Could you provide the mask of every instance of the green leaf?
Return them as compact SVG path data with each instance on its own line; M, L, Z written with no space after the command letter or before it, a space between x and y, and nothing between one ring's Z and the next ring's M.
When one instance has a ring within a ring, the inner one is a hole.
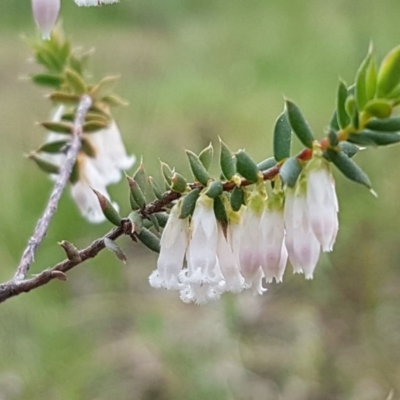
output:
M257 168L261 171L265 171L275 166L276 166L277 163L274 157L271 157L264 160L257 164Z
M68 68L65 68L64 72L66 84L70 88L73 93L79 95L79 96L83 95L86 91L86 87L85 83L83 79L77 72L72 69Z
M384 98L400 83L400 46L398 46L390 51L382 62L378 72L377 91L377 97Z
M83 132L88 133L99 132L97 131L102 130L108 127L109 124L102 119L98 119L100 120L92 120L84 123L82 127Z
M114 88L116 83L119 79L121 77L117 76L109 76L104 78L96 85L89 91L89 95L95 100L99 100L111 94Z
M336 131L339 131L341 129L338 122L337 112L335 111L332 116L329 126L332 129Z
M148 217L156 231L159 232L160 232L160 227L158 221L158 220L154 214L150 214L149 216L148 214Z
M337 92L336 109L336 113L337 121L339 125L340 128L343 129L348 126L350 122L350 118L346 111L345 104L346 104L346 100L348 96L348 91L343 81L339 81L338 89Z
M216 217L217 221L219 221L221 224L224 230L225 230L228 224L228 219L225 207L221 197L216 197L214 200L214 213Z
M367 70L366 77L366 93L368 100L370 100L374 98L376 93L377 83L377 70L376 61L374 56L372 56Z
M114 94L110 94L102 98L101 101L109 105L110 106L125 106L129 105L129 103L120 97Z
M389 132L393 132L400 131L400 117L391 117L393 118L379 119L373 119L369 121L366 125L367 128L373 130L378 131Z
M152 176L148 176L148 181L153 192L156 198L159 200L163 197L163 194L160 187L159 186Z
M328 133L328 139L331 147L334 147L338 145L339 143L338 135L337 132L331 129L330 129Z
M66 93L62 92L54 92L49 95L50 100L51 100L56 103L69 104L78 104L80 100L80 96L73 94Z
M154 234L146 228L143 227L141 231L137 236L140 241L147 247L151 250L157 253L161 252L160 251L160 239Z
M232 210L236 212L240 210L241 207L244 203L244 192L242 188L240 187L235 186L235 187L232 192L230 198L230 202L232 209Z
M208 171L211 164L212 159L213 155L213 147L211 143L204 149L203 149L199 155L199 158L205 169Z
M175 172L172 177L171 180L171 190L172 190L179 193L183 193L186 191L187 187L187 182L185 178L181 175L180 174Z
M214 199L219 196L223 193L223 186L221 182L219 181L213 181L208 187L206 193L207 196Z
M114 241L107 237L106 236L103 240L104 242L105 248L114 253L117 257L120 260L124 263L126 263L127 259L126 256L123 251Z
M186 218L190 215L192 215L195 208L195 205L200 193L200 190L196 188L183 197L182 204L180 212L180 218L182 219Z
M369 98L369 94L367 90L367 75L372 59L372 48L370 47L369 51L366 57L361 64L357 72L356 77L356 85L355 96L359 112L362 111L367 103L373 96Z
M283 183L289 187L294 187L302 170L302 168L299 162L296 157L291 157L286 160L280 169L279 174L281 179Z
M143 219L141 215L138 212L134 211L128 215L128 219L131 223L132 226L131 233L136 232L136 233L140 233L143 227Z
M169 166L169 165L161 161L160 162L162 175L163 175L167 188L168 190L170 187L171 183L171 179L174 173L174 172Z
M352 143L363 146L369 146L367 145L378 146L384 146L394 144L400 142L400 134L393 132L382 132L365 130L358 133L350 133L347 140Z
M45 143L37 149L37 152L43 152L52 154L53 153L58 153L65 147L68 142L65 140L61 140L59 141L49 142Z
M390 102L386 100L382 99L373 99L366 104L365 108L365 112L366 112L371 115L378 118L387 118L391 115L392 111L392 106Z
M73 124L66 122L45 121L40 124L41 125L48 130L53 132L71 134L73 131Z
M345 176L349 179L355 182L363 185L370 189L371 189L371 183L368 177L357 164L353 161L342 151L337 151L333 149L328 149L326 150L330 160L333 162L333 163L342 173Z
M188 150L186 150L186 154L188 158L191 170L195 179L201 183L202 185L207 186L208 181L210 178L208 172L202 163L197 155L192 152Z
M277 162L279 162L289 157L290 157L291 144L292 136L292 130L285 111L277 118L274 129L273 147L274 157Z
M43 159L38 156L34 153L31 153L28 157L35 162L40 169L46 173L57 174L59 173L59 166L58 166Z
M351 122L353 126L357 129L358 129L359 123L359 112L357 108L356 101L354 95L349 95L346 100L345 104L345 108L347 113L351 118Z
M244 150L240 150L235 154L236 158L236 165L238 173L250 182L255 183L262 177L256 163L252 159Z
M351 158L357 154L360 149L359 148L359 147L351 143L347 142L340 142L339 145L339 147L344 154Z
M165 227L168 220L169 216L167 213L163 212L159 212L154 214L156 217L158 221L160 227L164 228Z
M236 173L236 160L234 156L226 144L220 139L220 165L223 176L228 180L231 180L232 178Z
M104 216L105 216L108 221L117 226L120 226L121 222L121 216L111 203L104 195L92 188L93 191L97 197Z
M95 158L97 153L95 147L94 148L90 141L84 138L81 143L81 149L85 154L91 158Z
M130 189L131 194L135 203L141 208L145 207L146 203L146 199L145 196L140 188L139 184L132 178L128 176L126 176Z
M42 86L49 87L58 88L62 85L63 81L63 78L59 75L52 74L48 74L42 73L44 74L36 74L30 77L35 84Z
M148 186L147 185L147 176L143 162L142 158L139 166L133 175L133 179L136 181L140 188L143 193L146 194Z
M308 124L300 110L297 105L289 100L286 100L286 110L290 124L294 132L305 147L312 148L314 138L313 134Z

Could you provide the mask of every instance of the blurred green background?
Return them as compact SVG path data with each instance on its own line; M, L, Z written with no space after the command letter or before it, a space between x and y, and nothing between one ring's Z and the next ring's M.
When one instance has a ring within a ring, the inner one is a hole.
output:
M271 286L263 297L225 295L222 301L201 307L181 303L176 293L150 289L147 279L156 264L156 255L124 238L118 241L130 260L123 266L108 251L68 273L68 283L56 282L0 304L0 399L68 399L221 400L280 399L285 400L386 399L391 390L394 399L400 399L400 272L399 185L400 148L370 149L357 156L357 161L368 172L379 195L378 199L336 174L340 211L340 230L333 254L322 256L312 282L287 270L283 284ZM115 112L129 152L144 156L147 172L160 179L158 157L186 173L188 169L183 152L186 147L198 152L211 141L216 145L219 134L233 150L244 147L257 161L271 155L271 129L283 106L282 95L292 98L301 107L315 131L322 133L332 114L338 76L351 83L372 39L380 58L400 41L400 3L396 0L367 1L269 0L122 0L119 5L87 9L76 7L72 0L63 0L61 13L65 30L77 46L97 48L91 66L95 78L121 72L120 94L129 100L130 106ZM34 124L46 118L51 108L42 91L23 78L38 68L27 61L31 54L19 35L35 32L29 1L8 0L0 3L0 188L0 280L10 279L51 189L51 182L23 156L42 142L45 132ZM67 193L30 272L37 273L65 257L56 243L65 238L81 248L106 232L110 225L90 226L81 217ZM126 214L128 210L127 189L123 183L110 189Z

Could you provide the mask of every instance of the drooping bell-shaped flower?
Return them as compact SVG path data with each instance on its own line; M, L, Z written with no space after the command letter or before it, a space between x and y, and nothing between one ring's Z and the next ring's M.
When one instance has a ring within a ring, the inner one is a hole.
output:
M284 211L284 218L286 231L285 244L288 252L288 256L292 264L295 273L304 273L307 279L312 279L314 270L318 261L320 253L320 244L313 231L311 225L304 182L300 181L297 184L295 189L290 188L286 188Z
M264 273L261 267L265 259L264 255L261 226L261 220L264 210L264 196L255 190L251 195L246 208L244 208L241 226L241 232L239 248L239 253L240 271L248 287L252 287L254 292L262 295L266 290L262 285L262 280Z
M153 271L149 278L150 285L156 288L163 287L167 289L178 290L182 289L183 285L179 281L179 275L183 267L183 263L189 240L189 218L179 219L181 203L177 203L172 209L166 225L162 234L160 242L160 252L157 264L157 270Z
M224 291L228 292L237 293L241 292L246 287L244 279L240 273L240 269L238 255L238 241L240 233L238 230L240 225L236 222L230 221L225 235L221 226L218 226L217 256L219 268L224 280Z
M282 282L282 280L286 265L288 256L284 240L285 235L283 209L283 200L281 195L277 194L267 200L264 212L260 224L264 253L264 260L262 264L262 268L265 276L266 282L270 283L274 278L276 282Z
M38 26L42 33L43 40L49 40L50 38L51 32L56 24L60 8L60 0L32 0L32 9L34 18Z
M88 134L84 134L84 139L90 146L93 152L90 157L83 150L78 154L77 163L77 173L74 180L71 185L71 194L82 214L89 222L96 223L103 222L105 218L101 209L97 198L93 192L92 188L100 192L109 199L110 197L107 190L107 186L120 180L122 176L122 171L130 168L134 163L136 158L132 155L128 156L122 141L120 132L115 122L111 121L109 126L97 132ZM63 165L66 156L63 152L53 154L43 154L43 158L59 166ZM53 132L48 135L47 142L53 142L61 140L68 140L71 135L55 133ZM54 121L60 121L65 110L64 106L60 106L56 111L52 119Z
M330 167L328 162L323 157L315 156L308 164L306 168L307 190L307 202L311 227L320 244L321 244L323 252L332 251L333 245L335 241L338 230L338 202L335 190L334 181L330 171Z
M188 249L186 254L187 268L181 271L180 276L180 280L186 287L181 292L181 297L184 302L194 302L201 304L218 298L222 292L223 280L217 261L217 249L218 231L216 218L214 213L213 204L214 200L203 193L197 200L195 209L191 220L190 229L190 237Z

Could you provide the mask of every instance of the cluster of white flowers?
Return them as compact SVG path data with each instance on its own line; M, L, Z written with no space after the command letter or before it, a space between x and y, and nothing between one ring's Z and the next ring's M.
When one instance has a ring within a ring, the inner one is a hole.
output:
M237 293L250 288L257 294L263 294L266 289L263 285L263 278L268 283L282 281L288 257L295 273L304 273L307 280L311 279L321 251L331 251L338 231L338 205L333 181L328 162L316 156L306 167L304 174L294 188L286 188L284 193L274 195L269 198L257 189L251 193L246 206L242 206L238 212L229 211L229 222L225 232L217 221L213 209L213 200L205 194L200 195L191 218L179 219L181 201L174 205L161 238L161 249L156 270L150 275L149 282L154 287L180 291L181 299L185 302L193 302L200 304L217 299L225 292Z
M100 206L97 198L92 189L97 190L109 199L110 198L107 189L108 185L118 182L122 176L122 171L131 168L136 159L134 155L128 156L121 138L120 132L115 122L116 121L112 121L107 128L101 130L94 133L84 134L84 138L89 144L94 153L93 156L88 156L85 152L81 151L78 155L77 162L77 170L78 174L76 181L71 184L71 193L82 214L89 222L96 223L103 222L105 218ZM66 157L64 153L58 153L56 154L43 154L46 160L60 166L64 163ZM47 142L56 142L64 139L68 139L70 135L51 132L47 138ZM61 117L65 110L64 106L60 106L56 111L53 117L53 121L60 121Z

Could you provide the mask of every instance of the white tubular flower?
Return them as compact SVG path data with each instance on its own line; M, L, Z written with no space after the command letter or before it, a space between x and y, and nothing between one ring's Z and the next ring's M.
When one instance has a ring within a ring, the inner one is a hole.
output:
M32 0L32 9L34 18L38 26L42 33L43 40L49 40L51 32L55 26L58 16L60 8L60 0Z
M259 194L253 194L253 198L249 202L243 213L239 251L240 271L248 286L253 288L254 293L262 294L267 290L262 285L262 278L265 276L261 267L264 262L264 255L262 238L260 225L264 207L264 201Z
M237 238L238 240L238 223L230 222L227 229L227 237L225 237L222 228L218 226L217 258L220 271L225 281L224 286L224 291L235 293L241 292L245 287L245 282L239 271L239 262L236 250L238 247Z
M329 163L321 157L316 157L310 161L306 171L307 177L307 202L311 226L314 233L322 247L323 252L332 251L338 230L338 203L334 185L334 181L330 171Z
M186 288L181 291L181 299L186 302L195 302L199 304L204 304L205 302L219 298L222 291L223 278L219 269L217 261L217 223L213 208L213 200L205 195L201 195L197 201L195 209L192 217L190 229L191 233L188 249L186 254L187 268L181 271L180 278L181 282L185 284Z
M110 4L119 2L119 0L75 0L75 3L79 6L88 6L86 7L93 6L99 6L103 4Z
M286 230L285 244L288 252L288 256L292 264L295 273L304 273L307 279L312 279L314 270L318 261L320 250L320 244L315 235L311 227L305 190L302 186L302 182L299 183L296 190L289 188L286 189L286 193L284 211L284 218Z
M265 276L266 282L271 283L274 278L276 282L282 282L282 280L286 265L288 256L286 248L284 244L284 235L285 237L284 225L283 210L280 204L271 204L268 199L260 224L264 253L264 260L262 264L262 268Z
M162 234L160 242L161 247L157 265L157 270L153 271L149 278L150 285L156 288L163 287L172 290L180 290L184 287L179 281L179 274L183 267L184 258L188 244L189 238L189 223L188 218L182 219L179 218L181 205L178 202L172 209L166 225Z
M130 169L136 160L135 156L128 156L124 147L119 130L115 122L113 120L108 127L97 132L84 135L85 140L90 144L94 152L94 157L90 157L82 151L79 154L77 159L78 173L77 180L71 184L71 194L82 214L90 223L102 223L105 219L97 198L93 193L92 188L100 192L109 199L110 197L107 191L107 186L120 180L122 176L122 170ZM57 154L44 154L43 158L59 166L63 165L65 158L65 154L59 153ZM47 140L49 142L68 139L69 135L54 133L49 133ZM65 109L62 105L56 111L52 119L54 121L60 121Z

